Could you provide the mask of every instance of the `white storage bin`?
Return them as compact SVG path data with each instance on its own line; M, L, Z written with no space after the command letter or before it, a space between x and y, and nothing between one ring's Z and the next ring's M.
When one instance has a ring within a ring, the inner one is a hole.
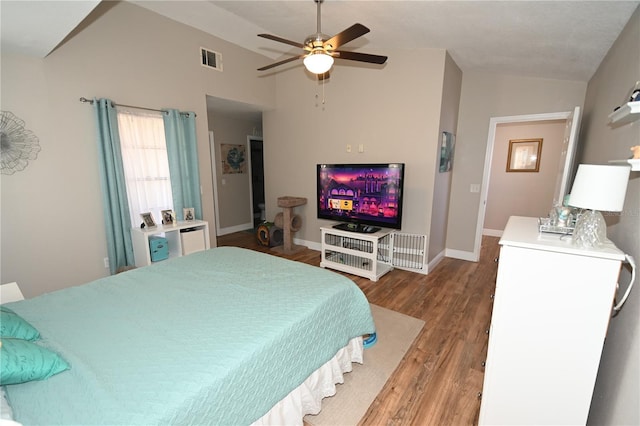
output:
M206 249L204 231L202 228L196 229L189 228L187 229L180 230L180 234L182 249L182 256L187 255L194 252L201 251Z

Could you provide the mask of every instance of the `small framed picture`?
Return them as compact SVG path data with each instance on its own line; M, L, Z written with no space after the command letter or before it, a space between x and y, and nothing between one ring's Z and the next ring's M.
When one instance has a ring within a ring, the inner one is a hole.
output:
M147 213L142 213L140 214L142 218L144 226L149 228L156 227L156 224L154 220L153 216L151 212L145 212Z
M165 225L175 225L176 223L176 218L174 213L173 210L163 210L161 211L162 219L162 223Z
M193 208L184 208L183 211L184 220L187 221L191 221L195 220L195 209Z
M509 140L509 148L508 152L506 172L539 172L542 148L543 138L537 139L521 139Z

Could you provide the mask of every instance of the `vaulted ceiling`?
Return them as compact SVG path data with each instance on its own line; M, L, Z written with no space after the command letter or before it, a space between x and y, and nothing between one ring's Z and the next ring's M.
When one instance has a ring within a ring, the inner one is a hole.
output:
M378 1L356 0L326 0L322 5L322 32L332 36L358 21L370 28L370 33L344 46L344 50L364 51L368 53L381 53L393 49L415 49L436 48L446 49L463 71L495 72L536 77L588 81L640 2L619 0L615 1L454 1L398 0ZM316 32L316 5L313 0L281 1L131 1L135 4L239 45L274 59L300 52L289 46L257 37L257 33L268 33L301 42L309 35ZM2 48L44 57L68 36L100 2L96 0L68 1L20 1L2 0L0 4Z

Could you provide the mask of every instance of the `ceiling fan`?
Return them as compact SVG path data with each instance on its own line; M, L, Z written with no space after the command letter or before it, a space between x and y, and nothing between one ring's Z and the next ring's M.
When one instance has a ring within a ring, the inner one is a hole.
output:
M317 32L307 37L304 43L300 43L269 34L257 34L261 37L300 48L304 50L303 54L282 60L260 68L257 71L264 71L302 58L305 66L311 73L317 74L320 80L328 78L330 70L334 62L334 58L377 64L385 64L387 56L376 55L349 51L337 50L341 46L368 33L370 30L362 24L357 23L330 38L321 32L321 4L324 0L314 0L317 5Z

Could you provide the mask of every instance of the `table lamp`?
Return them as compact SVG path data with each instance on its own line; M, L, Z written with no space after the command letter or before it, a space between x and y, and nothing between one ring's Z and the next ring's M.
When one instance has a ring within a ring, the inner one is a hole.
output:
M620 212L623 208L630 172L630 167L625 166L597 165L580 164L575 177L568 204L573 207L586 209L577 219L573 236L573 241L575 245L586 248L598 247L606 241L606 223L600 211Z

